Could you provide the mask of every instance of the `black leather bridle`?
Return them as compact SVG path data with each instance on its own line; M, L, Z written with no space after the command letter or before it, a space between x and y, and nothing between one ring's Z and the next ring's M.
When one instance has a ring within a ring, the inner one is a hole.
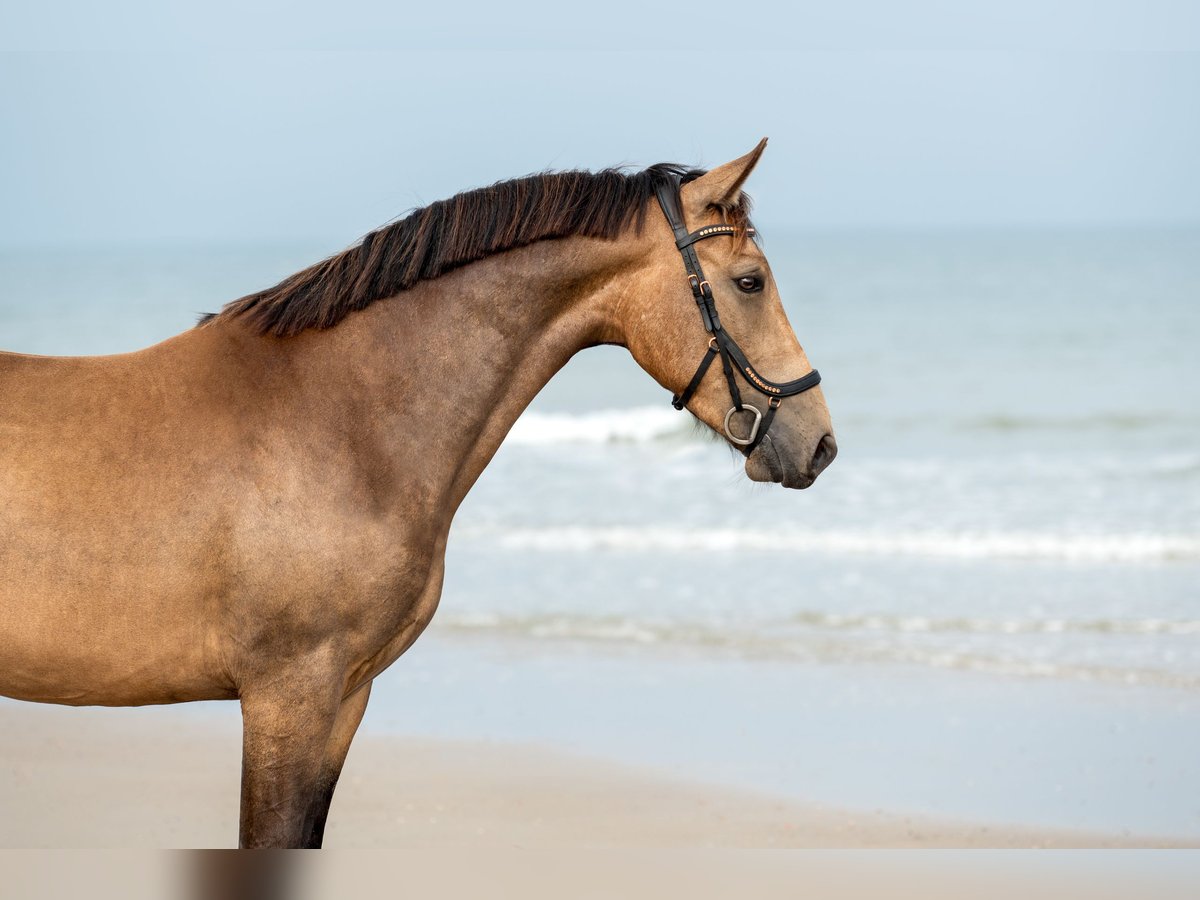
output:
M657 199L674 234L676 245L681 254L693 295L699 309L704 327L711 336L706 352L688 385L671 400L676 410L683 410L699 386L715 357L720 357L733 405L724 418L724 430L728 439L749 455L765 437L783 398L800 394L818 385L822 377L815 369L799 379L783 383L771 382L756 371L734 339L722 328L710 283L705 278L694 246L698 241L713 237L737 234L736 226L725 224L709 225L688 233L680 208L680 177L673 176L656 187ZM765 414L753 405L743 403L733 370L735 365L751 386L769 398ZM746 437L737 437L730 428L732 416L743 411L751 412L755 418Z

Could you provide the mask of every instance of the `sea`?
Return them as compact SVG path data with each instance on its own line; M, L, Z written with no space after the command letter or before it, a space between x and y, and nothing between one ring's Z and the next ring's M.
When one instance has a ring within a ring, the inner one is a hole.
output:
M585 757L625 762L702 784L732 786L869 814L880 810L980 822L1200 841L1200 228L814 232L768 229L763 240L794 329L820 372L840 448L836 462L805 492L749 483L737 458L685 413L619 348L586 350L553 379L518 422L460 510L451 534L442 604L426 635L378 680L363 729L380 733L545 746ZM0 349L47 354L95 354L134 350L190 327L197 314L267 285L339 247L182 245L0 249Z

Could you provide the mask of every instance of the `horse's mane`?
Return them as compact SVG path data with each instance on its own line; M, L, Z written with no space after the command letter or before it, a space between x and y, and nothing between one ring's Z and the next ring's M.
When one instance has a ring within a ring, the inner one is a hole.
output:
M491 255L546 239L580 236L613 239L632 222L640 230L658 185L678 176L685 183L705 173L665 162L631 174L614 168L598 172L573 171L536 174L469 191L416 210L405 217L367 234L358 244L286 278L277 285L228 303L220 313L204 315L199 324L234 317L243 318L257 333L290 336L310 328L330 328L351 313L427 280ZM726 211L728 221L744 229L748 222L749 200L743 196L736 206Z

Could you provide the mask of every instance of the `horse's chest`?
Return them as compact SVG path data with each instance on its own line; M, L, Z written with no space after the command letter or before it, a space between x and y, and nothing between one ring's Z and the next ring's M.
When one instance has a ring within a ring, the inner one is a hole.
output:
M422 629L435 612L438 592L429 590L433 574L440 589L441 553L437 540L417 539L360 521L346 521L330 517L310 526L268 530L269 541L248 531L236 548L228 634L255 653L285 651L290 655L330 641L342 645L350 656L376 655L399 635Z
M368 680L383 671L412 645L433 618L440 600L443 571L443 561L440 555L429 559L420 567L413 566L401 576L381 579L363 588L362 594L364 601L360 611L360 626L356 631L351 669L356 673L355 682Z

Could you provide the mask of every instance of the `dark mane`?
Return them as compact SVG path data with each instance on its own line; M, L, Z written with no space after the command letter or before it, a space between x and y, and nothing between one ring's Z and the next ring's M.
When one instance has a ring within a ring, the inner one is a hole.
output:
M686 183L704 172L663 163L633 174L611 169L595 173L576 171L536 174L465 192L414 211L404 218L367 234L357 245L292 275L275 286L229 303L220 313L203 316L199 325L223 318L243 317L257 333L291 336L307 329L331 327L356 310L485 257L542 240L580 235L612 240L632 222L640 232L657 185L677 175ZM750 204L744 196L736 207L726 211L731 223L746 226Z

